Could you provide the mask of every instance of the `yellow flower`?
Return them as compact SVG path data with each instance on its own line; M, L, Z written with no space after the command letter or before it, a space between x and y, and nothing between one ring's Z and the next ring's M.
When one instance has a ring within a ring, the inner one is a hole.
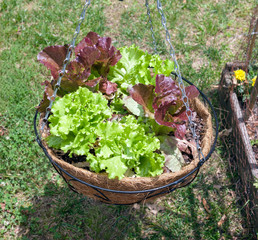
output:
M235 71L234 71L236 79L242 81L246 80L245 79L245 71L244 71L240 69Z
M256 76L251 80L252 82L252 86L254 86L257 78L257 76Z

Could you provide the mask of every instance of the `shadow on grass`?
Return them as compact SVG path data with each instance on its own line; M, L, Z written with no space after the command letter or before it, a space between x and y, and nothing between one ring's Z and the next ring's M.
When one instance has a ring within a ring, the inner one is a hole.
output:
M239 223L239 219L232 220L236 216L227 216L227 219L222 223L222 227L218 227L218 223L223 215L228 214L228 207L224 204L229 200L225 197L228 187L221 186L221 191L214 190L213 185L222 184L220 177L215 174L211 175L205 171L190 186L180 189L165 197L153 203L146 203L143 205L123 206L109 205L96 201L70 191L67 186L59 186L54 183L49 183L45 185L44 193L40 196L34 196L31 200L31 206L25 208L21 208L22 221L20 226L19 239L77 239L81 240L104 239L178 239L252 239L247 237L243 238L243 233L241 229L237 229ZM207 201L207 206L204 206L203 200Z
M22 239L88 239L123 239L128 235L127 232L133 232L138 231L134 215L131 212L133 207L108 205L88 198L73 192L66 186L62 187L58 187L54 184L50 183L45 186L44 195L36 196L32 199L32 204L29 208L20 208L23 218L20 230L19 237Z

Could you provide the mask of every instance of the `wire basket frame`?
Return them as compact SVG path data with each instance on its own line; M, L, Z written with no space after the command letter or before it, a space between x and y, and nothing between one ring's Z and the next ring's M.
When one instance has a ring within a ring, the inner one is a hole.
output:
M38 125L37 122L38 112L37 110L34 119L34 130L36 135L36 139L39 145L43 150L45 154L55 169L62 177L68 185L71 190L78 193L76 189L73 185L74 181L88 187L95 191L95 197L103 202L111 204L124 205L132 204L144 201L153 198L175 191L176 189L184 187L188 185L194 180L198 173L200 168L210 157L215 148L216 143L218 135L218 122L217 118L216 113L211 103L202 91L197 88L204 101L209 107L211 111L214 120L215 128L215 136L209 152L206 157L200 159L196 167L184 176L168 184L158 187L149 189L132 191L125 191L113 189L106 188L94 185L84 181L74 176L61 167L50 155L42 142L42 141L37 129ZM127 195L129 199L131 195L141 194L142 197L139 200L124 204L115 201L110 199L107 195L107 193ZM193 85L188 79L182 78L186 83ZM177 75L173 73L175 76Z

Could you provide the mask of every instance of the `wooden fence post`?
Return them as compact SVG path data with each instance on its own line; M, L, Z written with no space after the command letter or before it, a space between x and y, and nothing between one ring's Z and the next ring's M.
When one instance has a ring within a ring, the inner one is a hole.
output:
M251 92L250 99L246 108L244 115L244 121L247 121L252 113L253 107L254 109L255 104L258 94L258 75L257 73L257 77L254 85Z

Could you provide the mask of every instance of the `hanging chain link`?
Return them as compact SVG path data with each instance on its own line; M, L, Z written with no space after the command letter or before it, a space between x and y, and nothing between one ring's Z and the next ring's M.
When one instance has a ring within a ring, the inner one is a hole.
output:
M184 104L186 108L186 114L189 121L189 126L193 136L194 140L195 140L198 153L199 161L201 158L205 159L205 158L200 145L199 142L199 137L196 133L196 125L193 121L193 115L189 105L189 100L187 96L185 91L185 87L183 82L179 67L176 57L175 51L171 42L171 38L168 30L166 24L166 20L162 7L160 0L157 0L157 8L159 13L161 17L161 21L162 25L165 30L166 34L166 41L169 46L169 54L171 57L175 65L174 70L178 79L178 84L180 89L182 93L182 99ZM152 20L150 16L150 14L148 0L146 0L147 13L149 17L149 21L151 28L152 36L154 44L155 50L156 48L156 42L153 29ZM200 163L203 164L204 160Z
M91 0L86 0L78 22L78 24L72 38L72 40L67 51L66 57L65 58L63 62L63 66L61 72L60 70L57 82L54 87L54 92L53 94L50 98L50 103L46 110L46 113L44 118L43 119L43 123L41 127L41 130L42 132L47 122L53 103L55 100L57 93L57 92L60 88L62 77L64 76L66 69L67 66L70 61L71 55L75 47L75 43L78 35L79 35L80 29L82 23L85 18L86 11L91 2Z
M150 14L150 10L148 0L146 0L145 5L147 9L147 13L148 17L149 17L148 22L150 25L150 29L152 34L151 34L153 41L154 51L156 55L157 53L157 46L154 32L153 28L152 19Z

